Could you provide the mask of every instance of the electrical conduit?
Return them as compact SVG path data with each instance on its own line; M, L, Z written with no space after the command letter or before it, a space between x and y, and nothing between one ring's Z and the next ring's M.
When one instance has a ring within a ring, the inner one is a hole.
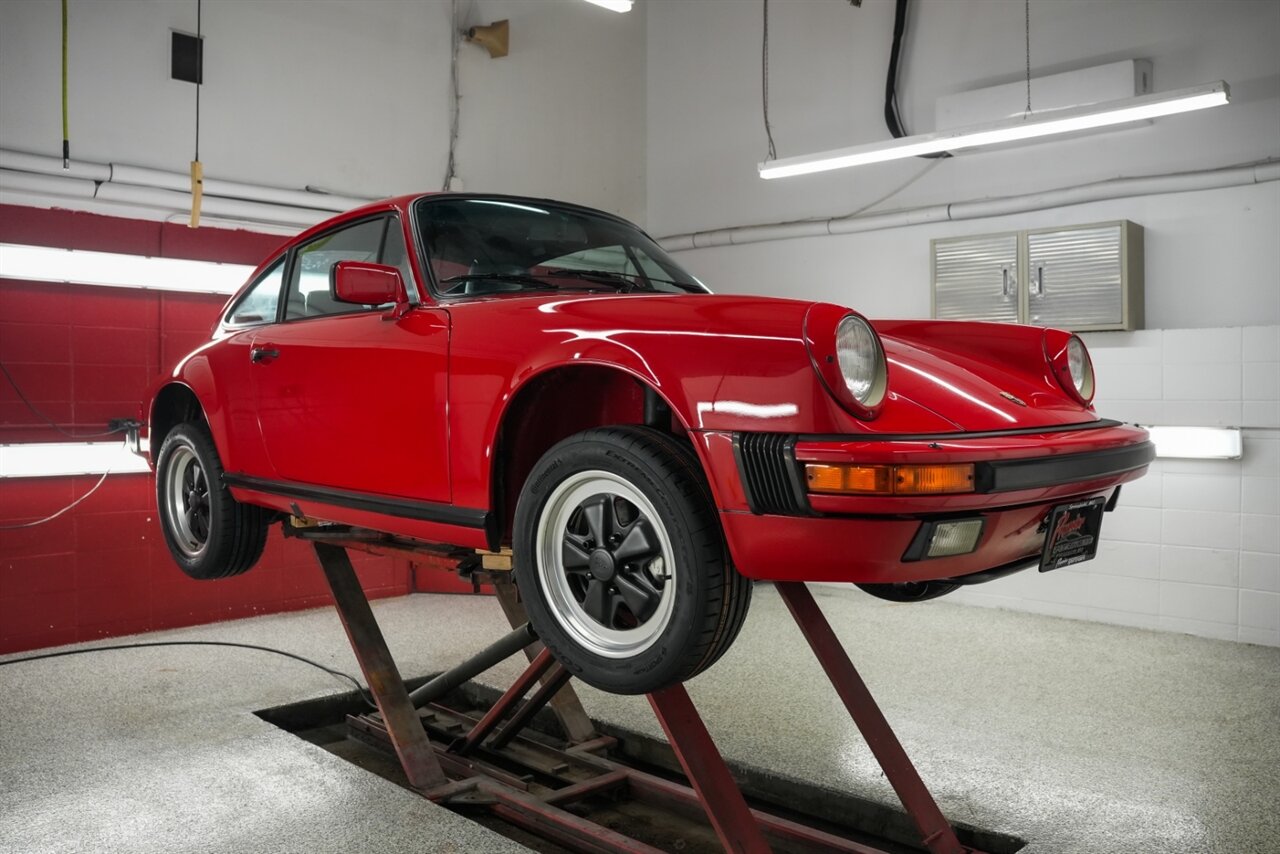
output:
M76 160L65 170L59 158L0 149L0 190L68 198L85 198L160 209L181 211L190 209L190 178L188 174L113 163L107 165ZM287 225L309 225L324 219L331 213L344 211L368 203L368 199L308 191L263 186L205 178L203 210L214 216Z
M959 221L1001 216L1120 198L1224 188L1280 180L1280 160L1219 169L1131 178L1118 178L1091 184L1008 197L957 202L888 212L822 220L805 220L763 225L742 226L661 237L658 242L666 250L675 251L808 237L867 232L935 222Z

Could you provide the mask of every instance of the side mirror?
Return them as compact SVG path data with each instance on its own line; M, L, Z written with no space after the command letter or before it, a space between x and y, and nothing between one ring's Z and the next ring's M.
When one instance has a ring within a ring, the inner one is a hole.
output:
M405 286L398 268L380 264L348 260L335 263L331 268L330 281L331 296L339 302L370 306L392 303L401 304L407 301Z

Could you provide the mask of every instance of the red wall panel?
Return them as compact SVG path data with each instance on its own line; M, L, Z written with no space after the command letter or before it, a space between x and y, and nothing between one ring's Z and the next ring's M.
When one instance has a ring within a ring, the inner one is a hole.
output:
M172 563L155 518L153 479L148 474L110 475L97 492L70 512L35 528L3 529L54 513L91 489L98 477L0 479L0 653L326 604L328 590L310 548L273 530L262 562L242 577L212 582L191 581ZM109 418L136 416L143 393L153 380L206 338L225 300L223 296L0 280L0 358L30 400L63 428L80 434L102 430ZM0 242L257 264L282 241L276 236L210 229L0 205ZM0 377L0 442L67 441L29 410ZM412 572L408 560L353 554L358 575L370 596L400 595L412 590Z
M272 531L262 562L243 576L219 581L193 581L181 573L170 557L155 519L153 481L149 474L110 475L99 490L72 511L33 529L0 530L0 653L266 613L317 607L331 601L321 572L309 547ZM97 480L96 476L0 480L0 526L19 524L58 509L88 491ZM411 571L407 560L358 554L352 557L363 586L371 597L402 595L411 589Z

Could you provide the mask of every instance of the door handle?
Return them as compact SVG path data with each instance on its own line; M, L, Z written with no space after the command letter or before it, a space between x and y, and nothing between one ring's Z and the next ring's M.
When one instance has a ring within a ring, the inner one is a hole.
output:
M265 360L277 358L280 352L276 349L257 347L252 347L250 353L252 363L259 363Z
M1044 272L1044 265L1039 265L1035 268L1035 272L1031 279L1030 286L1030 292L1032 296L1039 297L1044 297L1045 293Z
M1002 297L1008 298L1013 296L1017 287L1016 276L1012 275L1009 266L1003 266L1000 268L1002 275Z

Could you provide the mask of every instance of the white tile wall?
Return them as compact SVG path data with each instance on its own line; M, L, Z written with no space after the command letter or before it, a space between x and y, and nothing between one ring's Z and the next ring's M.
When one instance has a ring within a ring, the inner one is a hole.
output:
M1258 553L1244 551L1240 552L1240 588L1245 589L1280 593L1280 555Z
M1101 416L1147 424L1244 427L1244 459L1232 461L1157 460L1144 479L1124 486L1118 509L1105 517L1099 554L1095 561L1042 575L1032 571L956 592L948 600L1280 647L1280 326L1085 334L1098 376L1097 410Z

